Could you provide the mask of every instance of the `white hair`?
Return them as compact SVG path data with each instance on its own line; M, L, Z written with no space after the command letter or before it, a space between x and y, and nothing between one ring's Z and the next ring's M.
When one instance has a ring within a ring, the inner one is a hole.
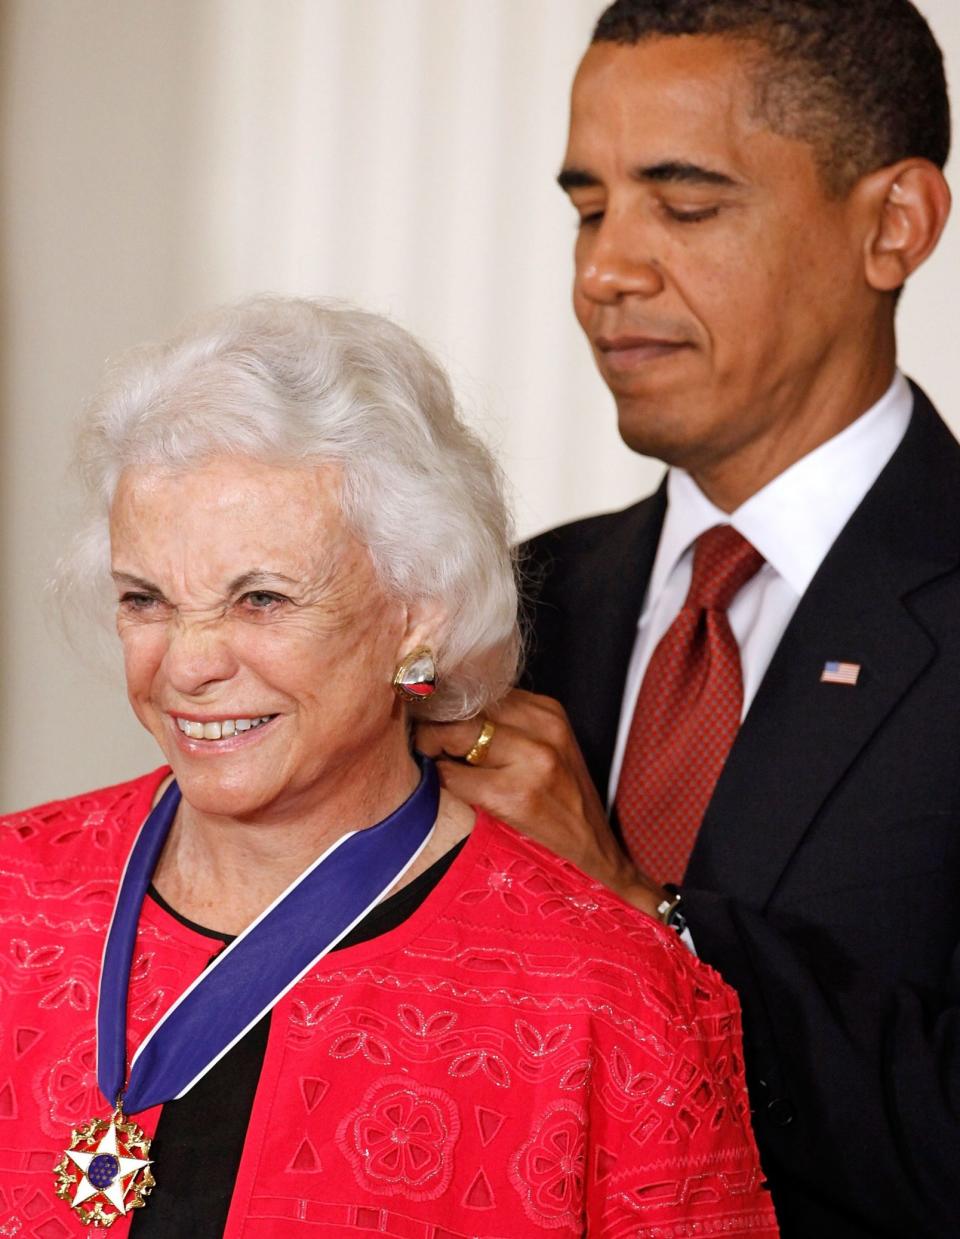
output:
M81 421L78 460L91 509L89 520L58 572L58 589L73 598L95 590L103 597L109 578L109 510L122 472L131 467L188 468L216 456L235 455L278 464L333 462L340 468L342 513L351 532L367 547L382 587L403 601L436 600L447 618L433 651L441 679L436 695L413 707L419 716L440 720L468 717L503 695L516 677L519 643L510 525L500 472L490 453L459 418L450 383L440 366L410 334L385 318L330 301L262 296L213 311L193 322L170 342L133 349L111 365Z

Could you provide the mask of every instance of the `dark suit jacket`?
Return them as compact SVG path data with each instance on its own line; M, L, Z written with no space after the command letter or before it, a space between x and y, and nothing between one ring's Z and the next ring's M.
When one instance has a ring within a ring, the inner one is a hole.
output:
M921 392L915 389L915 410L904 441L838 539L797 608L738 735L705 817L682 890L697 951L738 989L743 1005L748 1072L758 1140L787 1239L960 1237L960 447ZM624 512L590 518L541 535L528 544L525 560L532 599L528 686L564 703L600 793L605 798L625 676L666 506L665 489ZM860 663L862 671L857 688L818 682L827 659Z

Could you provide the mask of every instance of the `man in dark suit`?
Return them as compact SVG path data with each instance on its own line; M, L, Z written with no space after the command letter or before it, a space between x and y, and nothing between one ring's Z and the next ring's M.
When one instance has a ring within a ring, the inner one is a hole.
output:
M924 395L897 373L894 316L900 288L936 246L950 207L942 171L949 145L949 112L939 49L909 0L617 0L603 16L574 83L569 147L560 180L579 214L574 307L617 404L620 432L629 446L671 465L661 490L629 510L581 521L533 539L522 558L532 594L528 684L493 713L478 747L479 720L421 729L422 748L469 759L439 763L448 786L546 842L664 921L684 913L694 948L740 991L755 1128L787 1238L960 1236L960 449ZM727 572L710 540L718 529L740 559L727 593L696 601L703 580ZM677 880L680 900L660 882Z

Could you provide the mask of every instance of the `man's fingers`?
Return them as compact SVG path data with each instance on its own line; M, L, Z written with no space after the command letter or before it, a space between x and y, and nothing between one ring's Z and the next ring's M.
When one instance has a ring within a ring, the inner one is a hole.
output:
M419 723L415 731L415 745L419 751L430 757L439 757L443 754L462 758L473 746L479 738L485 719L483 715L468 720L446 723Z
M509 765L515 762L534 760L539 767L548 764L543 748L553 748L560 757L568 760L578 749L563 707L552 699L515 688L494 707L468 720L445 723L422 722L416 727L415 738L416 747L428 756L437 757L445 753L461 759L476 744L487 721L494 725L495 731L487 750L484 764ZM539 752L532 751L527 745L534 745Z
M593 821L572 783L550 791L566 791L557 798L545 794L542 785L519 783L508 768L471 767L454 761L439 760L437 768L443 787L463 802L482 809L569 860L604 883L618 889L617 878L624 865L599 803L595 808Z
M573 731L563 706L553 699L515 688L488 714L499 725L507 725L553 747L566 754L576 747Z
M463 802L483 809L492 816L519 829L526 824L526 833L532 833L529 828L532 817L531 799L526 788L518 785L505 771L496 768L474 767L455 761L440 759L437 763L437 770L443 787Z
M493 707L484 712L494 721L506 723L523 730L538 732L544 727L550 727L552 723L560 721L567 726L567 716L559 702L551 698L520 689L513 689Z
M511 782L504 783L500 778L498 769L479 766L467 766L462 762L453 762L442 756L437 763L437 773L443 786L465 804L477 805L495 818L505 821L504 813L510 813L516 789Z
M559 759L549 745L504 721L481 715L467 721L441 724L420 724L415 731L415 745L418 750L431 757L447 756L461 759L476 746L488 720L493 726L493 733L487 744L482 746L485 752L477 767L505 767L521 765L529 770L539 770L549 774L552 763Z

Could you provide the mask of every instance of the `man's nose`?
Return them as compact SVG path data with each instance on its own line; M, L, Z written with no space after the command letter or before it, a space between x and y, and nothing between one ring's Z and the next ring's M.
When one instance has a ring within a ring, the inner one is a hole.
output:
M600 224L592 240L578 255L576 278L578 292L589 300L603 304L611 304L628 295L652 299L664 289L664 277L660 265L652 255L651 239L637 221L608 214Z
M164 664L167 676L172 687L183 696L200 696L213 685L231 678L236 674L238 664L221 622L210 620L186 619L178 617L171 626Z

